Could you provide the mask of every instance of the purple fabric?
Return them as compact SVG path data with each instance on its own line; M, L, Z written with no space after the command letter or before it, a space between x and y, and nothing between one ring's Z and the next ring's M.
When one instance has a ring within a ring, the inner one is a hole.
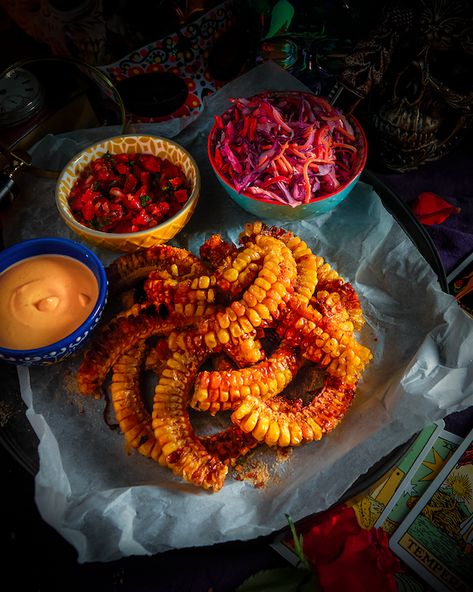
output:
M459 214L452 214L447 220L440 224L425 227L432 239L438 251L446 273L450 273L463 259L473 251L473 138L471 133L453 152L435 162L427 163L416 171L405 173L388 172L372 169L383 182L394 191L397 196L408 206L421 192L430 191L435 193L453 205L462 209Z

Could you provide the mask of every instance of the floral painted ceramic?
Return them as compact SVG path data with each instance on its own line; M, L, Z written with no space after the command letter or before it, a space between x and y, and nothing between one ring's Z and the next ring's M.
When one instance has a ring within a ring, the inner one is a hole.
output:
M169 241L184 227L193 214L199 198L201 185L199 169L194 159L182 146L168 139L149 135L120 135L103 140L88 147L73 158L65 167L59 176L56 187L56 204L60 214L66 224L79 236L90 243L110 250L132 252L142 248L146 248ZM112 233L95 230L80 224L73 216L68 202L68 198L75 181L83 169L92 161L103 156L107 152L112 154L125 153L148 153L170 161L180 167L190 184L191 192L188 200L180 211L166 221L152 228L132 233Z
M162 114L156 113L135 112L126 100L129 121L136 123L158 122L183 117L191 117L199 115L203 108L204 97L213 93L219 88L220 83L215 74L209 67L209 55L216 43L235 23L238 4L235 0L227 0L204 13L200 18L193 20L178 31L135 50L114 63L99 67L120 89L125 99L125 87L142 79L144 84L155 76L157 80L161 74L161 85L180 83L178 104L168 106L168 110ZM147 99L136 89L143 104Z
M22 241L5 249L0 252L0 273L15 264L34 256L52 254L68 256L86 265L93 273L98 283L99 292L97 302L87 319L74 331L64 338L50 345L33 349L22 350L0 347L0 360L18 365L32 366L37 365L49 365L59 362L73 354L78 348L82 346L97 325L101 317L107 301L108 287L106 273L102 263L95 253L79 243L67 239L54 237L46 237Z

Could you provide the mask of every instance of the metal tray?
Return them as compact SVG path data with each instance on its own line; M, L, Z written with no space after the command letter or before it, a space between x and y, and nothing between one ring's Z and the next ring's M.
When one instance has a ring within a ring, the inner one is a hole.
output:
M2 393L0 401L3 411L0 417L0 442L29 474L35 475L39 468L39 460L37 448L38 439L26 416L26 407L21 397L18 382L16 367L5 363L0 363L0 378L2 386ZM371 185L380 197L384 205L405 231L423 256L437 274L440 285L444 291L448 291L447 279L439 256L434 244L429 236L410 211L391 190L370 171L365 169L361 179L366 183ZM368 487L379 479L381 475L393 466L410 444L410 439L373 466L370 470L359 478L348 492L348 496L357 494L361 490Z
M411 239L421 254L430 265L438 277L439 283L443 291L448 292L448 284L446 274L438 252L430 236L411 211L396 195L394 191L390 188L371 170L365 168L360 179L364 182L372 186L381 199L385 207L397 221Z

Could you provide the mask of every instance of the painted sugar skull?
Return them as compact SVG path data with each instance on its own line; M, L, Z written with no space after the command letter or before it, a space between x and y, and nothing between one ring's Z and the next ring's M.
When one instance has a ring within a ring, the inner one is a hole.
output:
M398 43L388 70L373 94L371 114L369 122L380 160L388 168L399 171L414 170L424 163L438 159L450 151L462 137L473 121L473 29L471 4L467 1L423 0L420 5L410 34Z

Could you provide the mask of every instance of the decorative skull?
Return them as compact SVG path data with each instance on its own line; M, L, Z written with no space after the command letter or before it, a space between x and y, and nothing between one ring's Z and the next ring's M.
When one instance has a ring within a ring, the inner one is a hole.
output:
M464 135L473 121L473 37L472 4L467 0L421 0L416 5L408 7L390 5L381 26L366 40L361 42L350 57L340 82L352 92L359 102L369 97L361 103L361 118L365 123L374 151L383 165L390 169L402 172L415 169L427 162L436 160L448 153Z
M415 169L425 162L437 160L451 150L463 135L473 120L473 26L471 20L465 20L464 3L440 0L433 2L423 2L417 34L421 46L406 65L400 56L393 63L397 70L379 87L378 108L372 115L371 122L375 137L379 140L378 148L380 159L388 168L400 171Z

